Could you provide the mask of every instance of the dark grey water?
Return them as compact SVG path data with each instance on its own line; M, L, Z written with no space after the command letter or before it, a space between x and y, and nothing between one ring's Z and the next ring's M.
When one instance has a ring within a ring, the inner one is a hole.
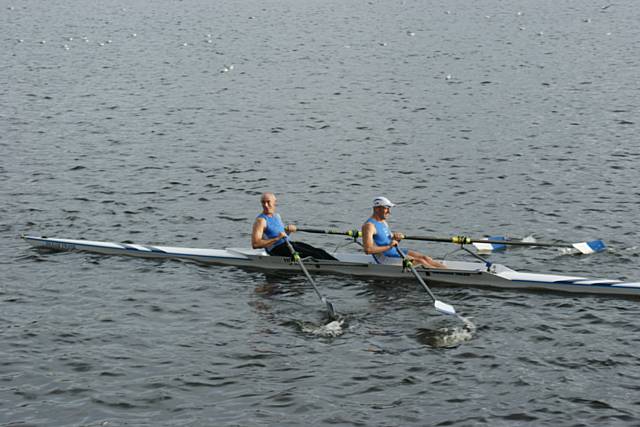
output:
M414 285L321 275L316 282L347 320L344 334L334 339L306 332L324 320L323 307L302 277L187 264L101 257L75 253L39 253L16 237L21 233L197 247L246 246L261 191L272 190L280 195L280 211L287 220L309 226L352 228L368 217L371 198L382 193L399 204L393 213L394 228L413 234L504 234L576 241L602 237L610 248L594 256L565 256L553 250L514 250L491 257L516 269L640 280L638 190L640 75L640 14L635 1L397 2L220 1L49 2L1 1L0 130L0 237L0 425L635 425L640 414L638 300L449 288L433 290L476 325L472 338L448 349L434 346L433 331L455 327L452 320L436 314L424 292ZM297 236L331 249L344 241L316 236ZM442 257L451 247L435 243L417 248Z

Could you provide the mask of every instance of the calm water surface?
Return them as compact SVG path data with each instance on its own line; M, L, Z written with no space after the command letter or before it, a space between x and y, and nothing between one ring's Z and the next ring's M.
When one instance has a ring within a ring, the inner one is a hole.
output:
M285 220L314 227L354 228L366 219L372 197L382 193L398 204L391 219L395 228L411 234L466 235L502 234L574 241L603 238L610 247L605 253L576 257L545 249L511 250L490 258L520 270L639 280L638 216L640 13L635 2L560 1L396 2L223 1L43 2L0 1L2 61L0 68L0 239L0 426L236 425L637 425L640 416L639 301L631 299L434 287L437 296L473 322L474 330L435 312L426 294L415 284L323 275L316 282L346 320L343 335L333 338L312 333L325 319L323 307L303 277L181 263L34 251L17 237L24 234L199 247L247 246L261 191L276 190ZM295 236L328 249L359 250L339 237ZM454 248L441 243L413 246L440 258ZM450 347L435 338L445 329L466 336Z

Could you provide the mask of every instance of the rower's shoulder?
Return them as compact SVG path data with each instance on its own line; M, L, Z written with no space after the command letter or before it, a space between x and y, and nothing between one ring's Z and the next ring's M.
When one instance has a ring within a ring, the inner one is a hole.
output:
M369 218L363 223L362 228L362 229L374 227L372 228L375 228L375 226L373 222L372 223L372 218Z

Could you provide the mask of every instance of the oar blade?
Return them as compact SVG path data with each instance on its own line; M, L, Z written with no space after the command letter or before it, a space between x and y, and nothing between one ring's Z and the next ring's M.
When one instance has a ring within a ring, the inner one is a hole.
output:
M494 241L494 243L484 243L475 241L471 244L480 252L486 252L502 251L507 249L506 244L496 243L499 241L508 241L507 237L503 236L491 236L486 239L489 240Z
M573 247L579 251L584 254L590 254L603 251L607 248L605 244L602 240L592 240L592 241L577 243L572 244Z
M325 298L323 296L322 300L325 304L326 305L329 316L332 320L338 319L338 317L334 308L333 304Z
M456 312L454 307L441 301L437 300L435 300L434 305L435 309L440 312L444 314L451 315L456 315Z

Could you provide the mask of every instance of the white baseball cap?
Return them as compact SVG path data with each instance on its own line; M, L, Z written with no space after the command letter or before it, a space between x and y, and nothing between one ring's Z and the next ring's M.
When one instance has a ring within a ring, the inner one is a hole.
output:
M390 208L396 206L396 205L392 203L389 199L380 196L373 199L373 207L383 206L384 207Z

